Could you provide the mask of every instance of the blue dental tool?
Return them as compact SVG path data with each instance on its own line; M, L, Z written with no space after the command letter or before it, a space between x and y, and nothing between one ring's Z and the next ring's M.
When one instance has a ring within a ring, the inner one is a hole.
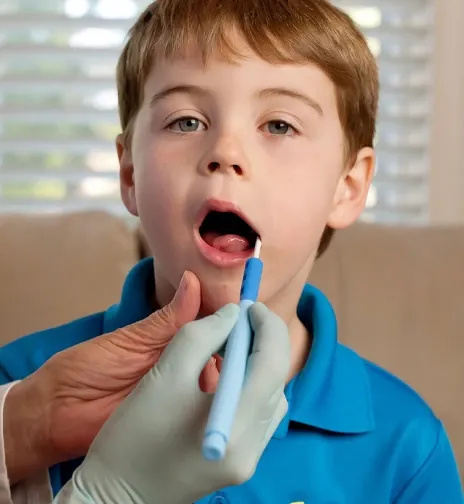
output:
M251 349L252 339L252 330L250 326L248 311L250 306L257 300L263 267L263 263L259 258L262 243L258 237L254 251L254 256L247 260L243 277L240 295L240 311L238 320L229 337L227 342L217 390L214 397L203 441L202 451L205 458L209 460L221 460L225 455L227 446L245 378L247 362Z

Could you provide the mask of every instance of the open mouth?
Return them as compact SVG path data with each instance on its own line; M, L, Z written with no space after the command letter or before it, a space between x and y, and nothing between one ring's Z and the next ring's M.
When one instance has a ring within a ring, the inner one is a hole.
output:
M199 229L199 233L204 242L210 246L223 253L234 254L247 253L253 251L258 237L257 233L244 219L234 212L210 210L207 214Z

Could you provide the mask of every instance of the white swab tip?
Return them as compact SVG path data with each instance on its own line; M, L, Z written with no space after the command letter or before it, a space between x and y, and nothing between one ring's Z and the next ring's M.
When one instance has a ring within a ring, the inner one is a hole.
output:
M262 244L260 238L257 238L256 241L254 251L254 258L259 258L261 250L261 249Z

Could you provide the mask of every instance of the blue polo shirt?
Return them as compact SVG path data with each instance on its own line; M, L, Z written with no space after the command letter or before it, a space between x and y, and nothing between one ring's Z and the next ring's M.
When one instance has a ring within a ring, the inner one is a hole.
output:
M313 336L312 349L305 367L286 387L289 410L267 447L252 478L243 485L226 488L200 500L197 504L409 504L462 504L464 500L456 464L449 441L441 423L426 404L412 389L384 370L360 357L353 351L337 342L336 318L329 302L320 291L307 284L302 294L297 314ZM151 314L154 289L153 261L146 258L135 266L126 279L120 303L103 312L83 318L63 326L30 335L0 349L0 384L24 378L32 373L54 354L74 345L142 319ZM75 460L50 468L50 478L55 495L82 461Z

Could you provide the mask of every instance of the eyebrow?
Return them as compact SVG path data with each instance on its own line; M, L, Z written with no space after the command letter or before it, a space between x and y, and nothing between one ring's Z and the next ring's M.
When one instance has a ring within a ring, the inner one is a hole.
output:
M168 87L160 91L153 96L150 101L150 107L154 107L158 102L172 95L177 94L188 94L193 95L199 97L205 97L208 93L206 90L200 87L191 85L178 85L176 86Z
M321 106L315 100L310 97L300 93L294 90L285 88L268 88L260 91L257 95L261 98L268 98L274 96L282 96L291 98L296 99L302 102L313 109L321 116L323 116L323 111Z
M316 111L321 116L323 116L323 111L321 106L313 99L303 94L291 89L283 88L277 87L279 88L267 88L260 91L259 90L258 97L262 99L269 98L275 96L283 96L299 100ZM200 87L192 85L176 85L164 89L153 95L150 101L150 107L154 107L157 103L170 96L176 94L188 94L199 97L205 97L208 93L208 91Z

